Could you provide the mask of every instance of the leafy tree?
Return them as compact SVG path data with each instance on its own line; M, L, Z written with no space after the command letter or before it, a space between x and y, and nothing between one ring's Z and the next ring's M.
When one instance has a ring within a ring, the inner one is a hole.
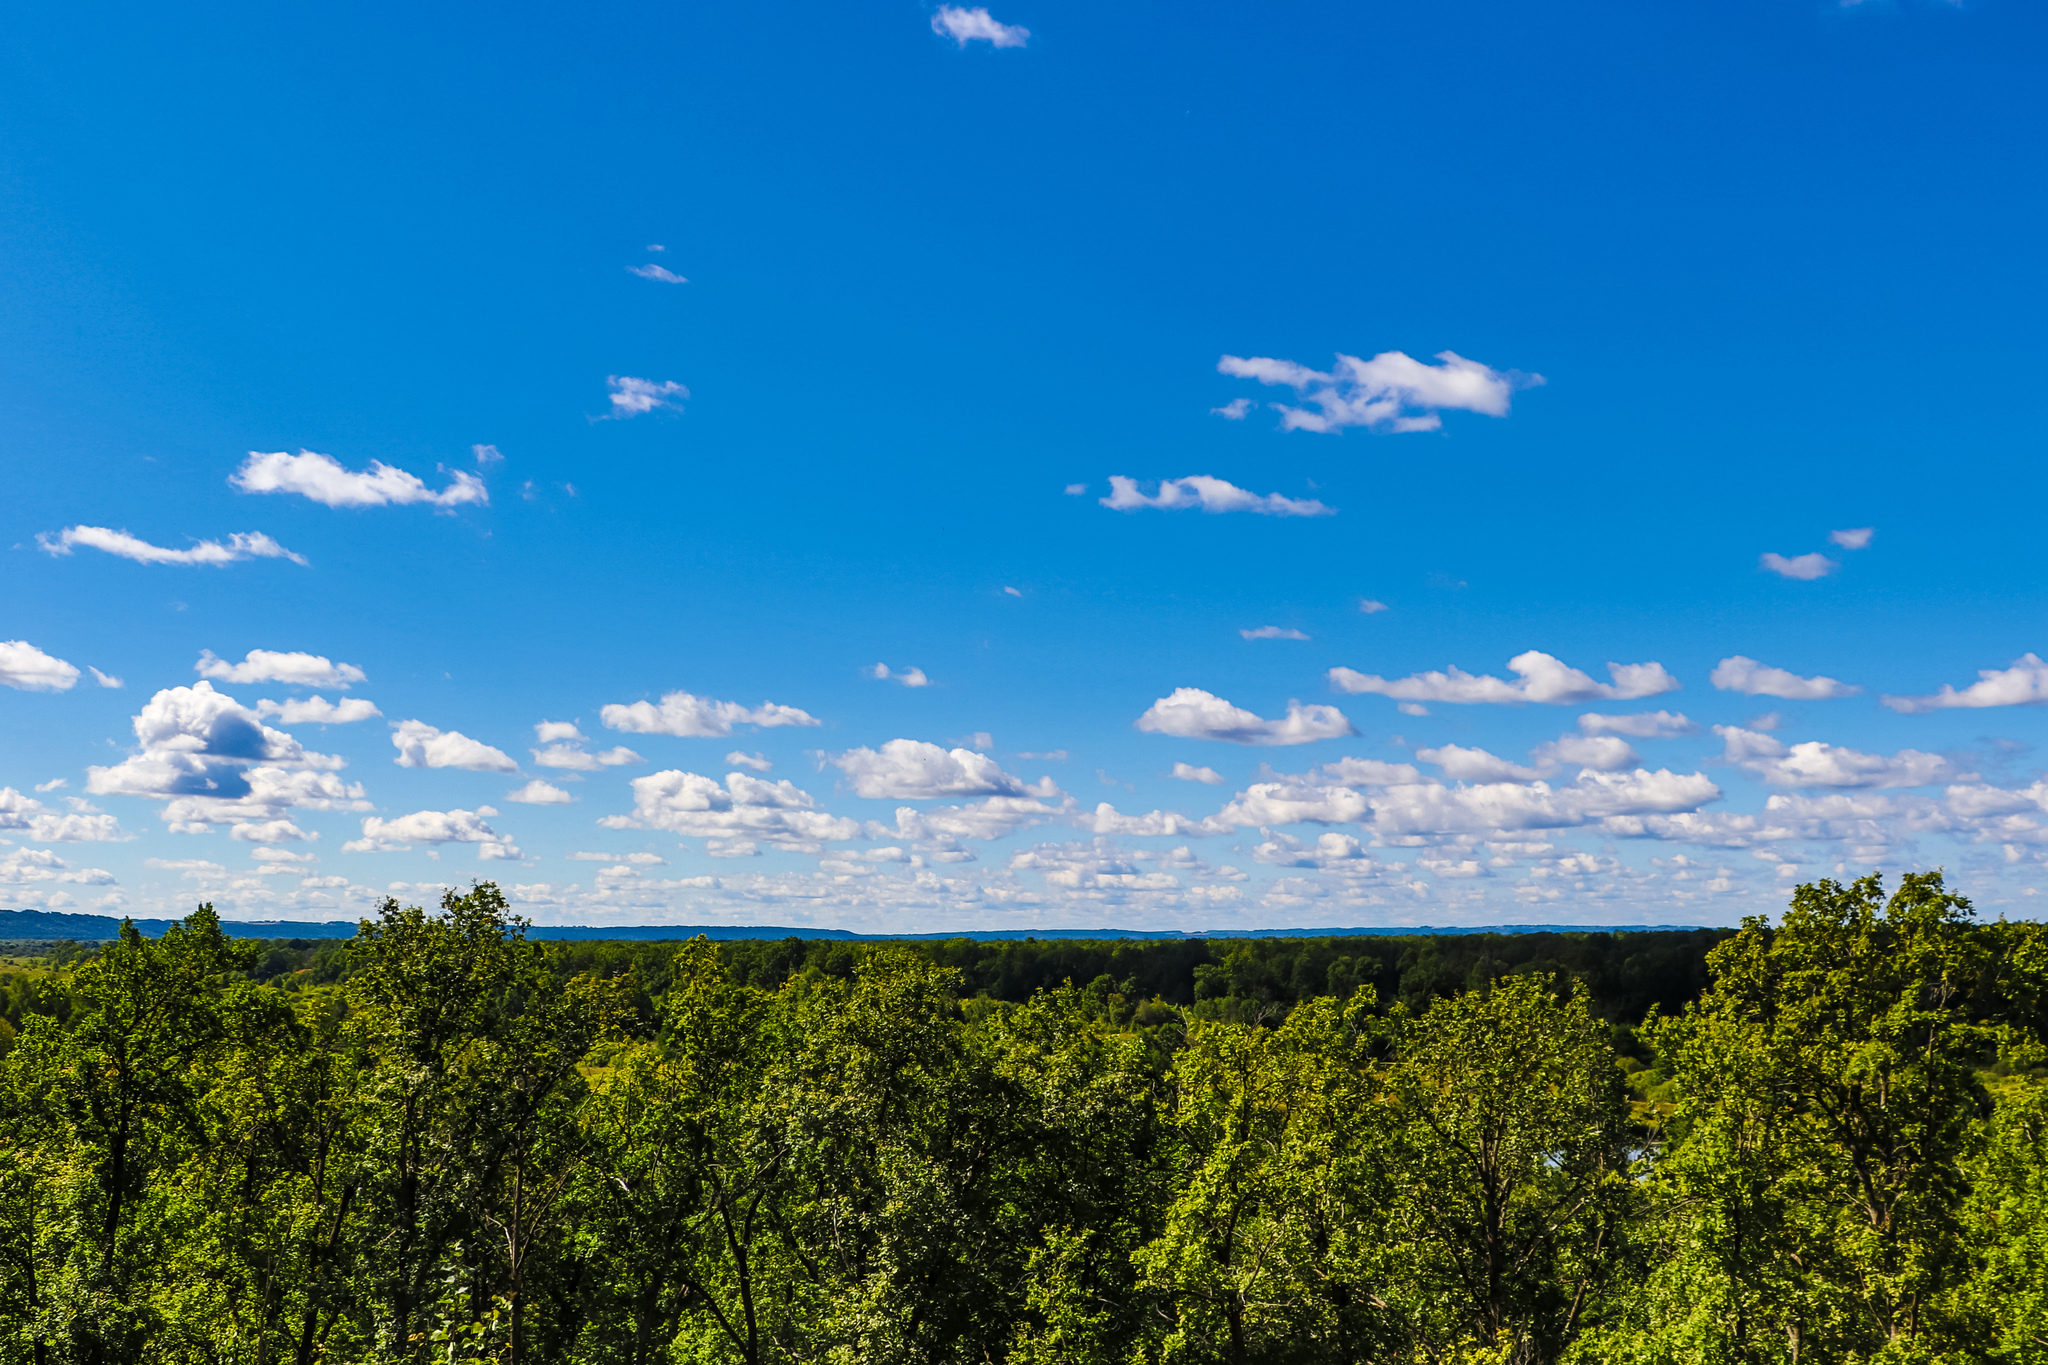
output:
M1661 1165L1658 1184L1670 1216L1661 1264L1638 1304L1637 1327L1606 1344L1611 1358L1665 1361L1797 1361L1930 1360L1971 1345L1970 1324L1953 1309L1972 1268L1963 1220L1968 1166L1989 1101L1975 1069L1994 1050L1995 1033L1974 1018L1973 990L1986 973L1985 950L1966 901L1946 890L1939 874L1911 874L1887 901L1878 877L1802 886L1776 929L1757 918L1710 956L1715 984L1683 1017L1650 1026L1649 1037L1672 1062L1678 1094L1675 1149Z

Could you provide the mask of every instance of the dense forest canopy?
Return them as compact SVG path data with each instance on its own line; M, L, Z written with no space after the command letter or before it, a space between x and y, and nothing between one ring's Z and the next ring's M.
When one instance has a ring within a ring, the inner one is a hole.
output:
M1801 886L1784 916L1735 931L1169 942L529 942L493 884L447 896L436 914L390 902L349 941L230 940L206 906L164 935L0 959L0 1365L111 1365L115 1362L1053 1362L2048 1361L2048 938L2036 924L1981 923L1937 875Z

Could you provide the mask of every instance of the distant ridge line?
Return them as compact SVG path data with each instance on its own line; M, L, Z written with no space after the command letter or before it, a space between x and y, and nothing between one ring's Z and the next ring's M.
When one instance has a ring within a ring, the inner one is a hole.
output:
M1695 925L1622 925L1508 924L1477 926L1401 926L1268 929L1142 930L1113 928L949 931L897 934L864 934L846 930L794 926L700 925L530 926L529 939L560 941L682 941L701 935L716 941L798 938L864 942L970 940L987 941L1058 940L1097 941L1118 939L1160 941L1214 938L1323 938L1474 935L1481 934L1674 932L1702 928ZM103 941L118 938L121 919L106 916L30 910L0 911L0 941ZM277 939L347 939L355 936L358 921L222 921L222 930L231 937ZM161 935L175 919L133 919L138 931L149 938Z

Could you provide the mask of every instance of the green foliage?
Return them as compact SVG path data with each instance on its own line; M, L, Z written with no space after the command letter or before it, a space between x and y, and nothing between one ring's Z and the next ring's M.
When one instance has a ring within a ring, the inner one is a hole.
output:
M1911 877L1887 901L1875 881L1802 887L1784 921L1739 932L1143 943L534 943L488 882L426 911L389 902L348 941L229 941L207 907L164 934L8 964L0 985L0 1313L0 1365L539 1365L653 1365L657 1362L1105 1365L1742 1360L2047 1362L2048 943L2035 925L1978 925L1935 877Z

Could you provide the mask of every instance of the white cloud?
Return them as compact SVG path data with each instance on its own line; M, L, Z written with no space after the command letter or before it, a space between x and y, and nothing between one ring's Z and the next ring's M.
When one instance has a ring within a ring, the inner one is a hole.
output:
M1214 818L1199 820L1174 812L1155 810L1142 815L1123 815L1109 802L1101 802L1091 815L1079 818L1076 823L1096 834L1136 837L1170 837L1227 833L1233 827Z
M642 278L670 284L685 284L689 282L686 278L672 272L657 264L650 263L642 265L625 267L629 273Z
M242 663L231 663L214 655L211 650L203 650L194 668L203 677L217 681L240 684L276 682L313 688L346 690L352 683L367 681L362 668L346 663L336 664L325 657L303 652L285 652L251 649Z
M1660 710L1656 712L1625 715L1582 714L1578 719L1579 730L1589 735L1610 734L1624 735L1641 739L1667 739L1695 733L1699 726L1683 714Z
M1312 845L1290 835L1275 831L1253 849L1253 859L1262 865L1288 867L1308 867L1342 874L1349 878L1370 877L1403 871L1398 865L1387 865L1375 861L1356 837L1332 831L1322 832Z
M344 853L404 851L414 843L477 843L479 860L519 860L519 848L485 822L498 812L486 805L472 811L458 809L443 811L424 810L387 820L372 815L362 821L363 838L343 844Z
M33 789L38 793L47 793L64 787L68 785L67 779L61 777L36 785Z
M1002 592L1006 595L1022 598L1023 594L1020 590L1012 586L1006 586L1002 587Z
M318 835L307 831L288 819L279 818L266 821L247 821L234 824L230 831L230 839L266 845L287 842L317 841Z
M74 686L79 676L78 667L48 654L23 640L0 641L0 684L20 690L51 691L65 691Z
M543 748L530 750L537 765L558 770L595 771L601 768L641 763L647 761L636 752L622 745L593 754L581 746L583 738L573 724L544 722L535 727L537 732L557 732L566 729L575 735L575 741L548 744Z
M1356 822L1366 816L1370 807L1365 795L1345 785L1318 785L1303 777L1291 777L1275 782L1253 784L1240 793L1206 824L1265 827L1307 822L1327 824Z
M1420 771L1410 764L1347 757L1321 765L1316 771L1326 777L1344 785L1361 786L1383 786L1420 782Z
M1722 659L1710 675L1710 682L1718 689L1750 695L1764 695L1790 700L1819 700L1840 698L1859 694L1863 688L1823 676L1802 677L1784 669L1762 665L1754 659L1738 655Z
M1547 769L1560 765L1578 766L1599 771L1619 771L1640 766L1640 756L1625 740L1612 736L1567 734L1537 747L1531 755L1539 767Z
M0 830L19 833L37 842L101 842L122 841L131 837L119 825L115 817L101 813L88 806L82 811L66 815L50 811L40 802L9 787L0 787Z
M1416 756L1420 761L1440 766L1445 779L1485 783L1508 781L1533 781L1546 775L1542 772L1515 764L1483 749L1446 745L1439 748L1417 750Z
M1887 758L1813 740L1789 746L1768 735L1734 726L1715 726L1712 731L1724 741L1722 760L1751 772L1770 785L1787 787L1878 788L1906 787L1964 780L1973 775L1962 774L1942 755L1907 749Z
M965 748L948 749L926 742L900 738L886 742L878 750L861 747L824 760L847 774L857 796L884 799L930 799L967 796L1023 796L1035 793L1018 778L1003 771L991 757Z
M478 466L486 468L504 461L504 456L494 444L473 444L471 450Z
M1978 670L1979 681L1959 691L1945 683L1935 695L1918 697L1885 695L1880 700L1893 711L1910 714L1946 709L2048 704L2048 663L2029 651L2005 670Z
M1318 372L1291 361L1261 357L1243 358L1226 355L1217 362L1220 373L1293 388L1301 401L1315 408L1273 405L1282 415L1282 429L1334 433L1352 426L1397 433L1437 430L1441 425L1440 410L1464 410L1500 417L1508 414L1511 396L1516 389L1544 384L1542 376L1498 371L1445 350L1437 354L1438 365L1426 364L1396 350L1365 360L1339 353L1333 372Z
M560 722L544 720L535 724L534 728L537 740L544 745L564 741L583 741L585 737L575 722Z
M872 678L885 681L894 680L909 688L919 688L927 686L929 682L927 675L919 668L913 667L903 672L893 672L885 663L878 663L864 671Z
M1839 567L1838 563L1817 552L1804 554L1788 558L1773 552L1766 552L1760 556L1759 565L1785 578L1803 581L1810 581L1826 576Z
M157 546L120 529L80 525L65 528L57 533L37 533L38 546L54 555L67 555L81 545L141 563L155 564L220 566L256 558L284 558L301 565L309 563L305 557L290 551L264 533L231 533L226 543L198 539L191 548L180 550Z
M1874 534L1874 527L1857 528L1837 530L1830 532L1829 541L1842 548L1853 551L1865 548L1870 544Z
M38 883L64 883L84 885L112 885L116 880L111 874L98 868L75 869L49 850L33 849L14 849L0 857L0 885L27 886Z
M1415 702L1522 704L1531 702L1556 705L1574 704L1591 700L1635 700L1679 689L1680 683L1659 663L1607 664L1615 683L1605 684L1543 652L1530 650L1510 660L1507 667L1521 678L1512 683L1490 675L1470 675L1454 667L1444 671L1430 671L1392 680L1342 667L1329 670L1332 686L1347 693L1369 693Z
M1241 421L1247 416L1253 404L1249 398L1240 397L1232 400L1223 406L1211 408L1209 413L1234 421Z
M1371 827L1383 837L1571 827L1613 816L1673 813L1692 810L1721 797L1721 790L1705 775L1640 770L1625 775L1583 771L1574 782L1554 788L1542 781L1531 784L1495 783L1469 786L1409 785L1388 788L1371 798Z
M231 485L242 492L298 494L330 508L355 508L394 505L425 504L440 508L488 503L488 492L480 479L465 471L451 471L451 484L437 492L412 473L374 460L366 471L351 471L329 455L303 450L295 456L285 452L250 452L243 465L228 478Z
M1368 614L1374 614L1387 611L1391 609L1388 604L1374 599L1366 598L1361 598L1358 605L1361 613Z
M931 21L931 29L940 36L953 38L962 49L971 41L987 41L995 48L1020 48L1025 46L1030 36L1029 30L1020 26L1003 24L992 17L986 7L970 8L941 4Z
M686 836L726 840L759 840L778 847L812 850L822 841L843 841L859 837L859 823L820 811L811 795L786 780L771 782L735 772L728 774L723 785L713 778L677 770L667 770L632 780L636 808L631 816L604 816L598 824L613 829L660 829Z
M1176 760L1169 775L1176 779L1201 783L1208 785L1222 785L1226 779L1214 769L1205 766L1197 767Z
M658 707L644 700L627 705L607 704L601 710L601 722L608 728L630 733L659 734L680 737L729 737L735 724L749 724L765 728L783 726L816 726L822 723L800 709L767 702L752 710L733 702L714 700L679 691L663 695Z
M1358 731L1334 706L1304 705L1290 699L1286 718L1269 721L1199 688L1183 687L1156 702L1134 722L1138 730L1177 737L1264 746L1294 745L1353 735Z
M500 750L454 731L442 731L417 719L398 722L393 725L392 743L399 750L396 765L413 768L447 768L514 773L519 771L516 761Z
M1240 636L1246 640L1279 639L1298 641L1309 641L1312 637L1295 628L1284 628L1270 625L1256 628L1240 629Z
M535 778L523 786L507 794L506 799L514 803L540 805L569 804L573 799L569 793L539 778Z
M750 754L736 750L727 754L724 761L730 767L743 767L756 772L763 772L771 770L774 763L759 752Z
M1117 474L1110 477L1111 494L1097 501L1111 510L1132 511L1147 508L1170 510L1199 507L1207 514L1246 511L1264 515L1291 516L1333 516L1336 511L1317 500L1291 499L1277 493L1259 496L1223 480L1204 475L1162 480L1155 495L1143 494L1137 481Z
M88 666L88 670L93 676L98 685L104 689L120 689L125 686L124 681L119 677L105 673L95 667Z
M1397 703L1397 711L1401 714L1416 717L1427 717L1430 713L1426 707L1416 702L1405 701Z
M1064 486L1064 493L1069 496L1078 496L1085 495L1089 487L1088 483L1072 483Z
M290 734L264 726L260 715L202 680L190 687L158 691L133 719L139 750L115 766L88 768L88 791L97 795L123 795L166 800L162 815L175 832L204 832L212 821L263 822L284 818L291 809L367 810L360 785L344 784L334 773L346 764L340 758L308 752Z
M346 698L337 703L321 696L302 699L288 699L282 703L261 698L254 709L259 716L276 718L286 725L310 723L323 725L352 723L380 716L381 712L372 702L362 698Z
M612 406L611 418L626 418L666 408L680 410L680 401L689 397L688 388L674 381L655 381L628 376L607 376L607 384L610 390L609 399Z

